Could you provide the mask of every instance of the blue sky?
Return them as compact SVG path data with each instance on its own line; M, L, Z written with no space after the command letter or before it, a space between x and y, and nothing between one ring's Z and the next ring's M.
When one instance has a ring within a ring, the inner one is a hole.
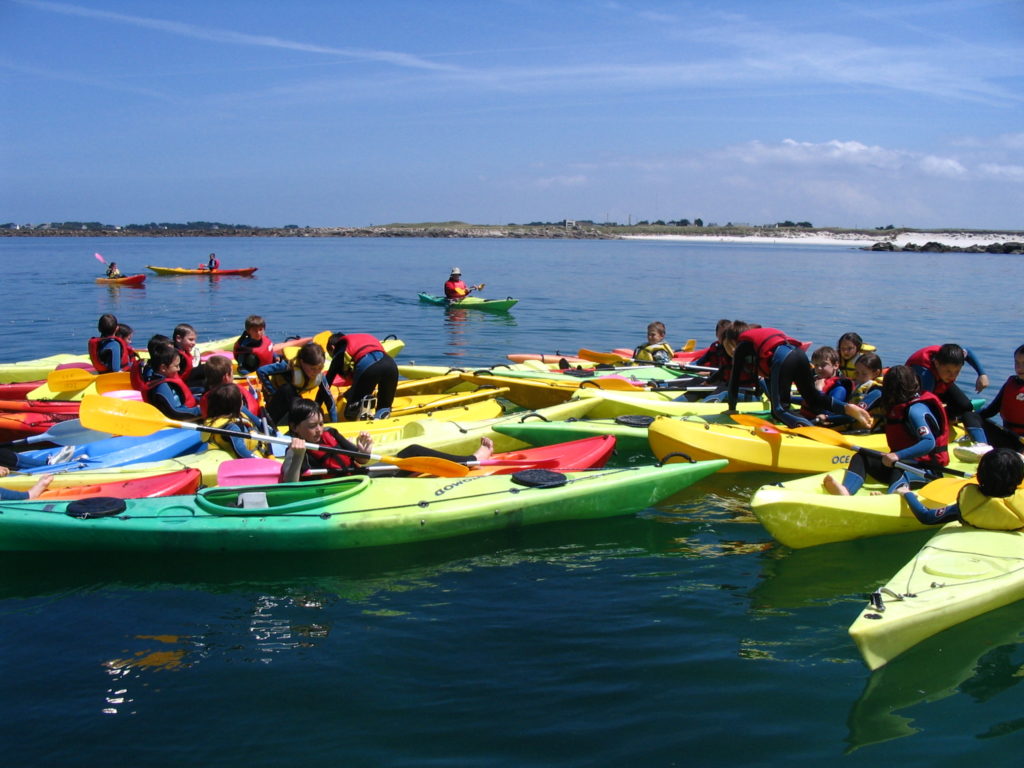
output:
M489 224L570 218L614 221L701 218L707 223L809 221L817 226L1024 229L1024 2L1013 0L723 2L572 0L294 0L0 1L4 45L0 50L0 222L97 221L114 224L201 220L260 225L339 226L453 220Z

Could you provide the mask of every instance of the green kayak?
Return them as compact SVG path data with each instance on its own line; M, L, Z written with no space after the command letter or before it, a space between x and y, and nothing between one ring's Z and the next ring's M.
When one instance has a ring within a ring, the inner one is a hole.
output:
M206 488L193 496L121 500L100 497L69 502L41 501L0 502L0 551L193 551L197 552L326 550L408 543L540 523L630 514L648 507L724 467L727 462L718 460L685 464L561 473L544 470L521 471L514 474L458 478L380 478L360 477L277 485Z
M535 446L547 446L598 435L613 435L616 439L616 447L608 466L621 466L636 463L652 463L656 460L651 450L648 438L648 426L655 419L651 416L634 415L607 419L538 420L504 423L494 427L495 431Z
M450 301L444 297L420 292L418 296L421 302L455 308L475 309L496 312L506 312L519 301L511 297L504 299L485 299L478 297L470 296L458 301Z

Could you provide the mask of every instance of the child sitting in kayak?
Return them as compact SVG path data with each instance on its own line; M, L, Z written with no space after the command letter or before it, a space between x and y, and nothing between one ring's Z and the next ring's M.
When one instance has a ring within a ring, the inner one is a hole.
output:
M647 341L634 349L633 356L635 360L646 362L653 362L657 364L665 364L672 360L674 351L670 344L665 341L666 329L665 324L659 321L653 321L647 327Z
M202 414L191 390L179 376L180 354L171 344L156 347L151 355L149 366L152 375L150 379L144 382L141 392L144 401L154 406L169 418L177 420L197 420Z
M974 411L973 403L955 383L965 363L970 365L978 375L974 388L979 393L988 386L989 381L979 362L972 352L956 344L948 343L923 348L912 354L905 362L918 377L922 392L932 392L945 404L949 421L961 420L971 439L977 443L984 443L986 438L980 415Z
M232 361L224 355L211 355L203 365L204 378L203 385L203 392L199 400L200 409L204 417L208 415L208 401L210 392L223 384L234 383L239 387L243 398L242 413L256 423L267 426L259 416L261 412L258 388L254 386L248 380L236 382L233 377ZM267 432L266 427L260 431Z
M112 261L108 266L106 272L106 277L109 279L114 279L123 277L123 275L118 268L117 263Z
M292 401L298 398L305 398L313 401L319 405L326 420L330 422L338 421L337 406L324 373L326 356L323 348L313 340L303 345L291 361L283 360L259 367L256 372L261 383L267 414L273 423L278 424L287 417Z
M329 476L341 476L364 472L370 457L353 456L306 448L307 442L361 454L369 454L374 446L371 435L365 431L360 432L354 444L332 427L325 427L321 412L313 402L305 399L296 399L292 404L288 414L289 433L294 437L286 452L280 476L282 482L294 482L311 469L326 469ZM461 463L489 459L493 450L493 441L484 436L477 451L471 455L454 455L436 451L420 445L410 445L396 454L400 458L409 458L415 456L431 456Z
M1024 488L1020 487L1024 479L1024 460L1018 452L1008 448L996 448L981 457L976 477L978 484L966 483L959 492L956 503L935 509L925 507L907 485L897 489L904 497L916 518L925 525L933 525L958 520L973 527L994 530L1019 530L1024 528Z
M863 342L862 338L857 332L847 332L839 337L836 346L839 358L841 375L852 379L855 375L855 366L858 359L864 354L877 351L874 346Z
M250 315L245 322L245 330L236 341L233 348L233 354L238 366L238 373L242 375L253 372L262 365L269 365L279 358L273 351L273 343L265 333L266 323L263 317L256 315Z
M206 417L202 422L205 426L237 432L238 436L203 432L203 440L215 447L226 451L236 458L251 458L270 455L269 446L250 437L251 432L260 432L260 424L244 409L242 392L234 382L227 382L214 387L206 396Z
M200 352L197 345L197 335L194 327L187 323L179 323L172 332L172 342L181 355L181 370L179 375L193 388L200 387L204 377Z
M88 353L92 364L97 373L106 373L117 372L128 369L137 357L130 344L117 334L119 324L117 317L112 314L104 314L99 318L97 326L98 336L90 338L88 342Z
M926 482L939 476L942 468L949 463L948 449L949 425L943 405L933 393L921 392L917 378L909 366L897 365L887 371L883 380L883 392L880 403L886 412L886 434L889 451L885 453L859 451L853 456L841 482L831 475L825 477L823 484L828 492L835 495L853 495L860 489L868 475L889 486L889 492L895 491L899 486ZM894 466L898 463L914 466L919 471L913 472Z

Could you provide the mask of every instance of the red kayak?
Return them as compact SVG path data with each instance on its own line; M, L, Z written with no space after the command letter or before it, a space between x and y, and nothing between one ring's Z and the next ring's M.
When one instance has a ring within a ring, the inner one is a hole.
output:
M58 423L76 418L77 414L61 414L30 412L0 412L0 443L12 442L22 438L40 434L48 431Z
M534 468L561 471L581 470L604 467L615 447L616 438L611 435L601 435L547 446L530 447L523 450L493 454L491 458L472 468L469 475L511 474L521 470ZM503 461L515 462L503 465Z
M107 284L130 285L140 285L147 279L145 274L140 273L140 274L125 276L114 278L100 277L96 278L96 283Z
M80 401L11 399L9 400L0 400L0 412L26 412L77 416L80 408Z
M193 468L188 468L160 475L133 478L113 482L48 489L40 495L39 499L73 499L93 497L109 497L125 499L134 498L147 498L177 495L193 494L197 492L202 478L201 470Z

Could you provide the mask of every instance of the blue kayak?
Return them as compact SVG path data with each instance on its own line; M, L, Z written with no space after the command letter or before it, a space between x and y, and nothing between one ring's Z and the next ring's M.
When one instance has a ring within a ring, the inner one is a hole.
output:
M206 449L201 433L194 430L174 428L161 430L151 435L139 437L119 436L71 447L70 452L63 447L26 451L19 454L20 460L19 472L39 474L121 467L129 464L158 461L201 452ZM54 463L48 463L52 459L60 459ZM61 450L70 455L61 456Z

